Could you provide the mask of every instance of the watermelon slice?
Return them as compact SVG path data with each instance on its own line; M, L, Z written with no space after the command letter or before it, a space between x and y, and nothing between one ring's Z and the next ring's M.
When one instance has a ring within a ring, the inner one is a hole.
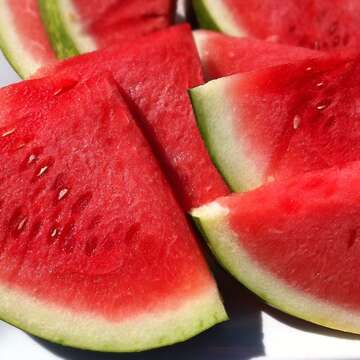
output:
M193 33L207 80L211 80L241 72L245 72L306 59L322 56L322 52L312 50L304 48L279 44L255 39L234 37L215 32L203 30L197 30Z
M175 0L104 0L39 0L43 17L54 48L61 59L74 55L91 51L101 47L109 46L124 40L132 40L140 36L169 26L173 22L175 7Z
M321 325L348 332L360 333L360 283L359 279L360 265L358 260L360 255L360 187L359 183L360 162L350 163L343 169L333 168L305 174L299 177L272 183L251 192L238 194L218 200L193 211L192 215L198 223L211 248L223 266L240 281L271 305L290 314Z
M359 28L360 18L360 2L356 0L288 0L284 1L274 0L249 0L245 1L233 0L192 0L200 23L203 27L221 31L233 36L250 36L265 40L312 48L318 50L329 50L345 46L356 47L360 46L360 32Z
M0 130L0 260L0 317L5 320L31 333L58 343L87 349L107 351L137 351L182 341L225 319L226 315L213 280L194 237L151 151L121 98L116 83L103 75L78 85L64 80L67 87L59 91L60 82L43 80L12 86L0 92L1 113ZM16 108L3 111L16 97L24 112L17 114ZM22 96L30 87L34 96L27 99ZM2 118L11 113L12 119Z
M212 163L199 133L187 93L187 89L203 83L201 66L193 39L191 31L188 25L181 25L140 38L135 44L125 43L68 60L46 69L39 75L52 73L58 76L80 79L86 79L103 71L111 71L117 82L123 88L126 97L132 109L137 115L142 127L151 143L169 177L172 184L184 209L188 210L227 194L229 191L223 180Z
M295 176L303 172L329 167L360 159L360 114L358 110L360 74L360 58L350 58L334 55L334 56L308 60L231 76L214 81L190 91L199 124L214 160L234 191L250 190L270 180Z
M0 47L4 54L16 71L21 77L26 78L33 74L42 66L55 60L56 58L51 46L45 29L41 21L37 0L0 0Z

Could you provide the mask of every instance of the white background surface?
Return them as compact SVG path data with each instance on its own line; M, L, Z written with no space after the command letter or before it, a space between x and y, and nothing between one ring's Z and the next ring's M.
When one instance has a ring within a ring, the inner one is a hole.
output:
M61 347L53 347L45 342L40 342L19 330L0 321L0 360L46 360L63 359L76 360L80 359L117 360L145 359L187 360L206 359L223 360L227 359L241 360L253 358L264 359L332 359L340 360L353 359L360 359L360 337L352 336L330 331L281 315L258 303L257 299L245 293L243 302L237 306L245 308L244 312L237 312L232 321L226 325L212 330L210 336L205 335L186 347L187 355L183 354L184 345L173 347L174 351L159 352L134 355L115 355L99 354L69 350L61 350ZM19 80L18 76L14 73L0 52L0 83L1 87ZM218 337L216 332L222 332L232 340L220 339L221 346L212 348L213 344ZM254 302L255 306L250 309L258 317L248 316L246 311L248 304ZM208 349L212 351L202 356L202 349ZM259 341L252 341L255 336L259 336ZM257 322L255 333L253 321ZM244 343L249 344L245 352ZM253 352L250 346L254 346ZM60 354L55 356L54 352ZM193 345L194 352L191 351Z

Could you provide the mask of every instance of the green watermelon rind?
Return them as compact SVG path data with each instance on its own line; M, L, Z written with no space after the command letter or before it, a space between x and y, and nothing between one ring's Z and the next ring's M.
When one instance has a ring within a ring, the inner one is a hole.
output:
M91 314L82 313L78 314L52 304L36 300L14 288L0 285L0 318L9 323L29 333L58 344L82 349L107 352L135 352L147 350L185 341L215 325L228 319L219 294L214 286L188 300L173 310L150 313L126 320L121 323L106 320Z
M235 232L231 229L228 219L229 210L223 207L217 201L193 210L192 209L191 215L213 254L224 269L230 273L237 280L254 293L265 301L268 305L288 314L319 325L336 330L351 333L360 334L360 314L346 309L339 306L303 293L289 286L285 282L266 271L266 264L263 265L257 262L249 256L245 249L241 247L239 239Z
M248 36L247 32L242 27L237 24L232 11L227 6L223 1L205 0L193 0L193 5L200 27L216 31L225 33L229 35L238 36Z
M42 19L49 37L51 43L54 50L56 54L59 59L65 59L74 56L79 55L80 53L70 35L69 34L67 29L64 25L63 16L60 10L59 5L57 0L52 1L44 0L38 0Z
M189 95L192 105L195 116L195 119L201 135L207 148L209 154L212 161L227 184L229 186L230 190L234 192L236 190L231 186L232 182L228 175L226 171L222 168L221 161L218 160L216 152L213 148L209 131L208 125L206 119L207 105L206 107L207 100L202 97L203 96L198 96L197 92L198 88L194 88L189 90L188 91Z
M11 65L11 66L18 75L23 79L25 79L29 75L26 70L25 72L23 69L22 65L18 62L17 58L12 56L12 51L8 48L7 43L2 34L1 27L1 23L0 25L0 49L2 52L4 56Z
M195 116L196 122L208 151L213 162L231 190L234 192L239 192L251 190L261 185L263 181L261 174L257 173L257 169L250 157L237 147L237 139L230 123L234 123L231 118L231 114L225 113L231 105L227 103L227 97L228 85L231 88L232 79L237 79L233 76L211 81L206 84L189 90L189 93ZM220 121L222 125L220 129L216 129L216 126ZM238 160L240 155L244 161L240 162Z
M201 0L193 0L193 7L195 11L198 22L201 28L210 29L212 30L221 32L221 27L217 25L216 21L213 18L207 7L203 1Z

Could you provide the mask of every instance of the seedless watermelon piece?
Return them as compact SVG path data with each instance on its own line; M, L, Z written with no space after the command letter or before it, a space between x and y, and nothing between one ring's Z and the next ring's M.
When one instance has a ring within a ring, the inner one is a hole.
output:
M241 72L256 70L272 66L289 63L295 61L318 57L324 54L321 52L299 47L280 44L244 37L244 38L229 36L216 32L203 30L197 30L193 33L207 80L211 80Z
M335 0L331 1L325 0L282 0L192 0L201 26L210 29L221 31L233 36L249 36L272 41L316 49L329 50L345 46L358 47L360 43L360 33L358 25L360 21L360 3L356 0Z
M21 77L26 78L33 74L41 67L56 60L56 58L48 39L46 31L41 21L37 0L0 0L0 47L4 54L16 71Z
M46 69L39 75L52 73L58 76L82 79L86 79L103 71L110 71L124 91L133 111L137 113L139 121L167 173L175 192L184 208L188 210L225 195L229 192L228 188L212 163L199 133L188 96L187 89L203 83L201 66L193 39L191 31L188 25L180 25L138 39L136 43L125 43L68 60Z
M95 50L95 49L115 44L120 41L129 40L169 26L174 18L175 0L131 0L57 0L53 1L39 0L43 17L54 47L59 57L64 58Z
M271 305L287 313L324 326L348 332L360 333L360 285L359 276L360 268L358 259L360 254L359 240L360 218L360 187L359 183L360 163L355 161L342 168L333 168L305 174L296 178L272 183L251 192L232 195L218 200L193 211L192 214L202 230L212 250L224 267L241 282Z
M16 116L14 112L10 123L1 120L0 133L0 262L0 317L29 332L52 341L81 348L106 351L137 351L182 341L225 319L226 315L213 280L197 243L151 151L121 98L116 84L103 76L86 81L84 84L53 93L50 111L44 114L37 99L18 99L29 112ZM22 94L24 85L20 84L6 89L5 105L10 104L10 92ZM46 98L50 87L45 78L44 85ZM35 87L41 91L41 81L34 81Z
M249 190L261 185L270 180L295 176L303 172L324 168L359 159L360 149L359 115L357 104L359 100L360 66L359 58L347 58L347 54L308 60L231 76L216 80L192 90L191 95L198 122L210 152L223 175L235 191Z

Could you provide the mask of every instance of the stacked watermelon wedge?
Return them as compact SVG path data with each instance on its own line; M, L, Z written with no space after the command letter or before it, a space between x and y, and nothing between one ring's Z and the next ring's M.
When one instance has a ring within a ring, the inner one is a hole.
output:
M356 333L360 332L358 299L359 289L357 259L359 252L359 215L357 211L357 184L360 174L358 148L360 140L358 103L360 59L357 48L327 53L313 49L329 50L328 46L293 47L291 41L279 32L274 39L259 35L249 24L258 16L266 22L277 18L272 16L265 17L263 10L270 14L275 1L249 2L249 8L242 12L240 2L194 1L200 21L208 26L234 34L252 36L257 38L228 36L203 30L196 32L195 37L207 77L211 81L189 91L199 127L214 162L232 190L238 193L217 200L192 211L192 216L219 262L236 278L272 306L300 318L335 329ZM283 12L304 6L303 12L315 15L319 9L333 17L340 11L345 18L349 8L354 12L351 21L357 21L357 3L349 1L342 2L331 12L324 2L305 1L301 4L290 1L279 6ZM339 16L336 31L345 31L352 26L349 20L345 25ZM279 26L286 26L290 16L284 21L276 21ZM327 26L328 17L324 17L320 26ZM350 41L359 41L355 32ZM308 31L317 29L314 24ZM262 31L268 30L263 24Z
M30 80L2 89L0 93L0 154L2 166L0 181L1 234L0 307L1 318L34 334L55 342L87 349L107 351L138 351L185 340L227 318L215 283L208 269L199 245L185 217L184 211L227 194L228 190L209 158L196 126L186 88L202 83L200 66L190 30L187 26L181 26L151 36L143 43L139 42L133 48L118 46L72 60L51 71L53 75L37 80ZM142 77L148 64L149 50L145 43L150 40L153 48L153 74ZM161 83L161 74L173 73L173 78ZM188 53L182 59L178 56L185 47ZM131 73L129 63L138 69ZM173 60L160 62L164 58Z
M300 1L296 0L281 1L277 0L192 0L200 25L205 28L221 31L230 35L252 37L273 42L277 42L320 50L328 51L344 47L355 47L359 46L360 37L358 25L360 20L360 3L356 0L304 0Z
M116 352L141 351L184 341L228 319L217 285L208 267L198 235L202 234L219 263L232 275L270 305L292 315L333 329L360 334L360 265L360 194L360 52L352 46L359 45L360 8L355 0L335 1L330 7L327 1L247 1L193 0L200 25L217 31L201 29L193 31L188 24L173 25L175 0L130 1L34 0L0 0L0 46L14 67L27 80L0 89L0 318L30 333L59 344L97 351Z
M62 59L108 46L120 41L133 39L134 43L138 37L169 26L174 22L175 0L150 0L144 1L102 0L0 0L0 47L18 74L23 78L27 78L31 76L40 68L58 59Z

